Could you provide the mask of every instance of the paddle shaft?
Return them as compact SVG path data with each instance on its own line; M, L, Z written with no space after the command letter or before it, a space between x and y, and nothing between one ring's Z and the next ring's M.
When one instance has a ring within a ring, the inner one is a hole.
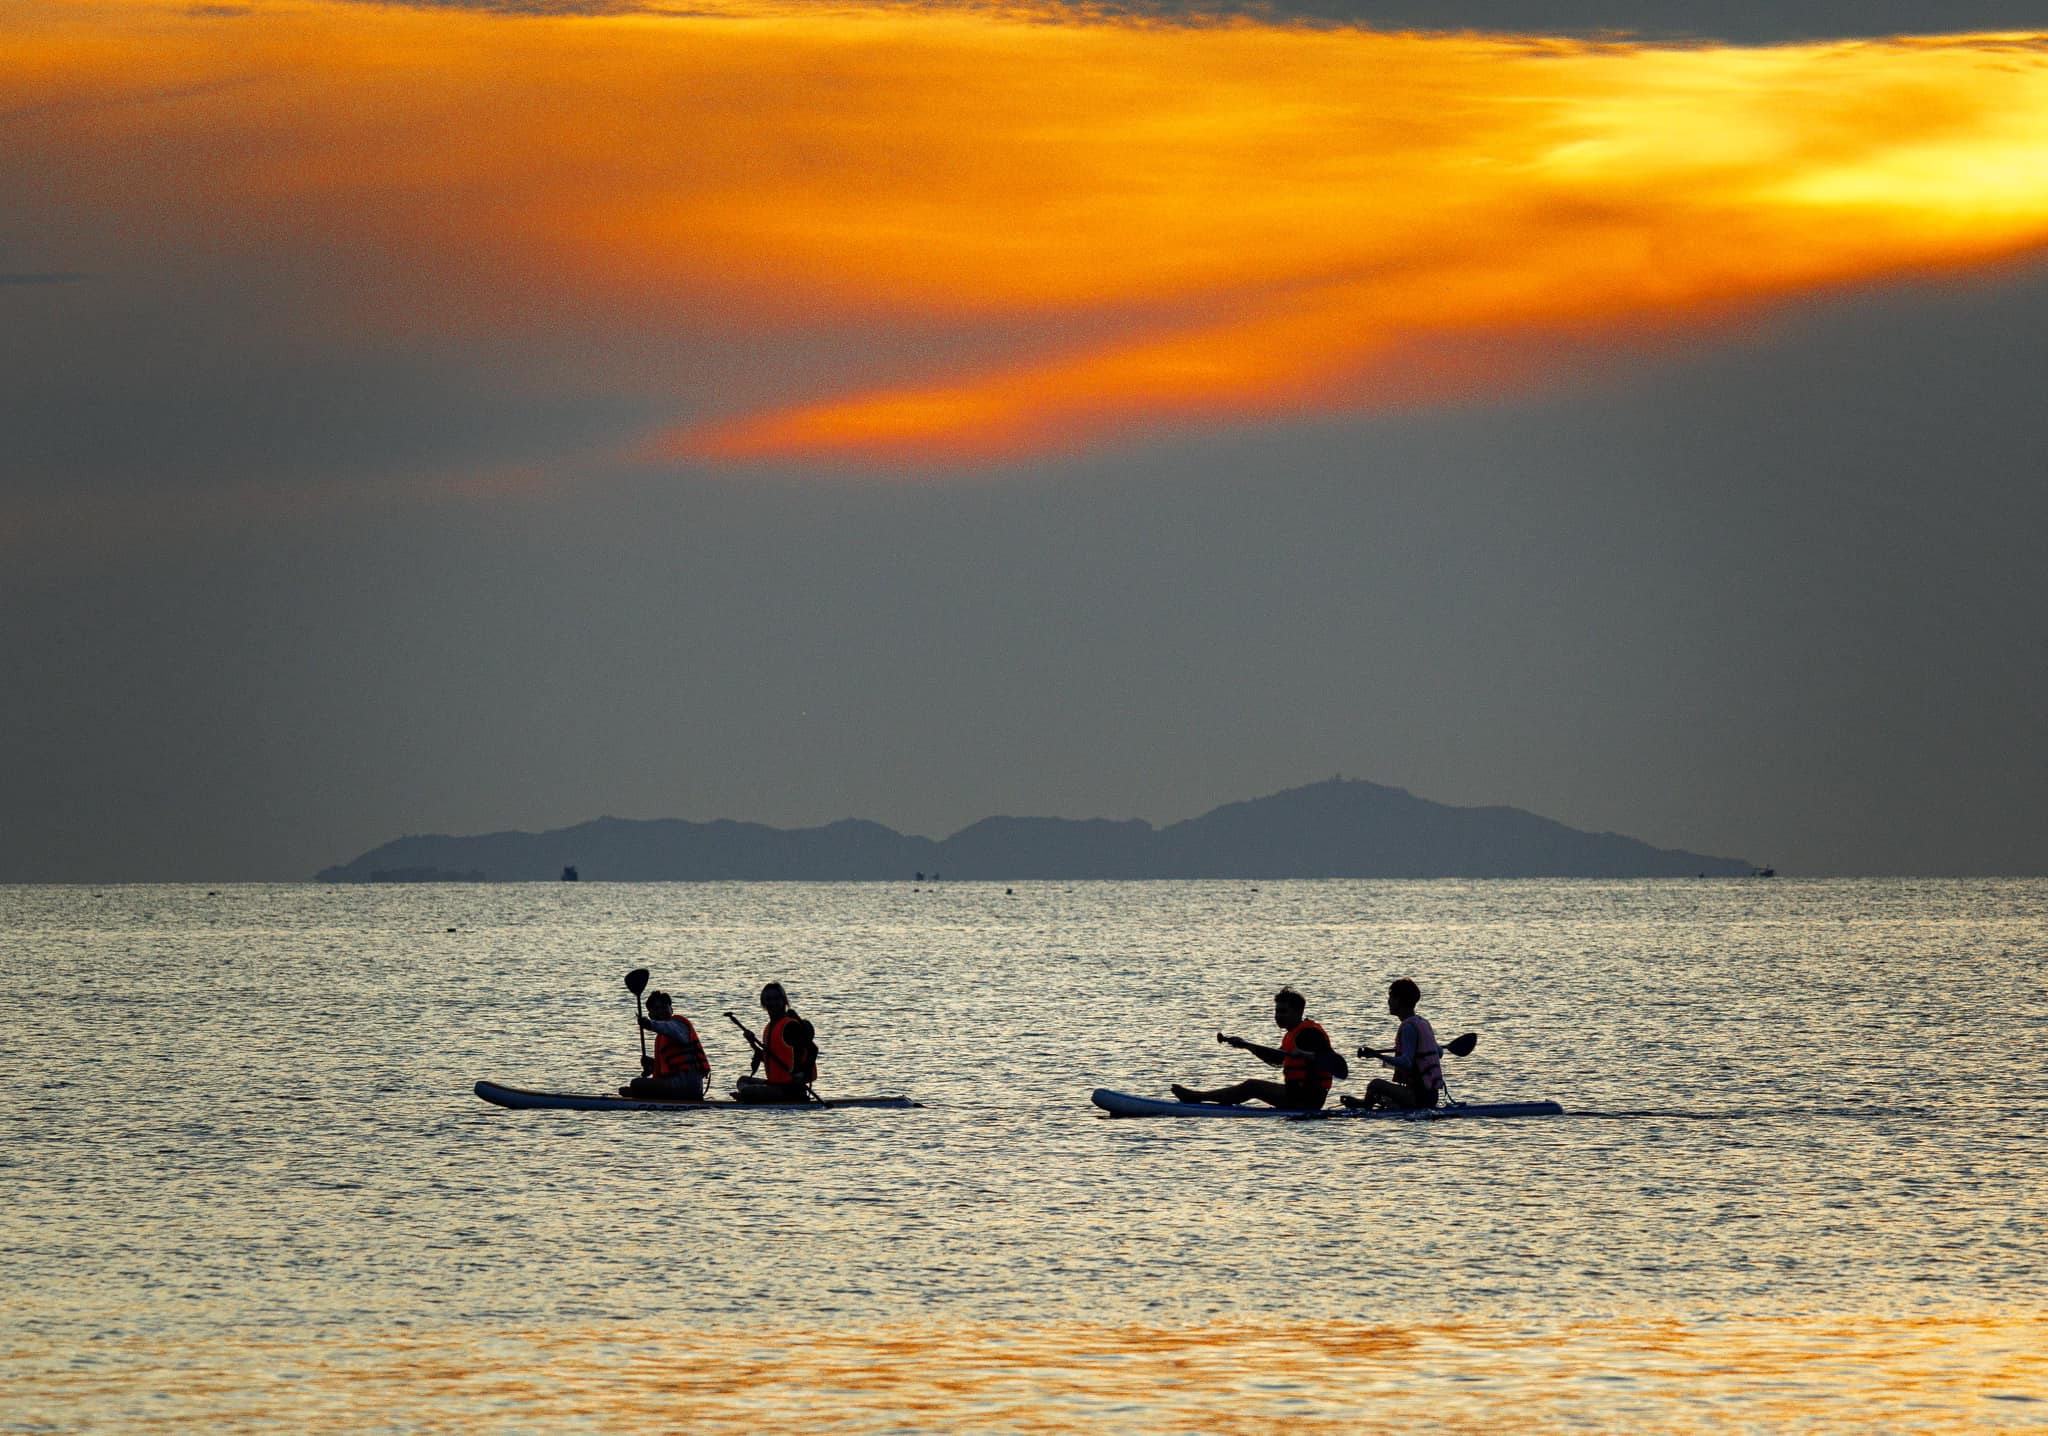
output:
M731 1011L727 1011L723 1014L741 1032L754 1052L765 1059L768 1055L764 1046L752 1031L748 1028Z
M1465 1033L1439 1046L1439 1053L1462 1057L1469 1055L1476 1047L1477 1033ZM1370 1056L1392 1065L1394 1049L1378 1049L1361 1045L1356 1054L1361 1057Z

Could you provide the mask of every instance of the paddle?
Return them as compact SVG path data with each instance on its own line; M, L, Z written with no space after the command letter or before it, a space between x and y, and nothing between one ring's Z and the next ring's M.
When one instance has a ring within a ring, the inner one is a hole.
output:
M1478 1039L1477 1032L1468 1032L1457 1037L1442 1046L1442 1051L1462 1058L1468 1055L1475 1049ZM1391 1062L1391 1052L1373 1048L1368 1046L1360 1046L1356 1054L1361 1057L1374 1057L1386 1062Z
M762 1058L764 1064L771 1060L767 1049L751 1030L742 1023L732 1011L728 1010L722 1014L739 1029L755 1053ZM806 1081L804 1089L811 1102L823 1102L810 1083Z
M623 980L626 988L634 994L636 1002L636 1012L644 1018L644 1007L641 996L648 984L650 976L648 969L633 969L625 975ZM645 1028L639 1030L642 1063L644 1069L647 1059Z

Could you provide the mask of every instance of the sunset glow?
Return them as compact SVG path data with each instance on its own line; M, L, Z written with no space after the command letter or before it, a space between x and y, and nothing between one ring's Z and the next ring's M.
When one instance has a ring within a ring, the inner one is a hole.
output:
M1230 23L1115 23L1009 11L694 6L689 14L543 18L292 2L232 13L112 0L55 1L0 20L0 134L44 157L30 196L42 210L148 253L261 253L276 270L318 275L309 324L437 336L679 329L755 356L706 378L635 374L634 385L673 398L674 426L621 442L656 459L961 463L1064 449L1160 427L1403 407L1513 392L1598 355L1717 332L1764 307L1871 283L1992 266L2048 246L2048 48L2035 38L1987 37L1751 49L1678 48Z
M125 1342L106 1370L60 1371L47 1379L76 1401L132 1386L136 1370L147 1370L158 1408L175 1415L273 1402L303 1430L350 1430L346 1413L367 1402L433 1426L475 1424L478 1412L517 1411L526 1422L668 1429L686 1412L690 1430L754 1431L767 1422L800 1422L825 1409L846 1430L897 1425L908 1410L921 1428L1060 1433L1128 1426L1134 1409L1157 1415L1146 1429L1250 1430L1249 1415L1315 1434L1405 1430L1420 1420L1446 1428L1443 1410L1420 1410L1420 1371L1454 1371L1468 1383L1454 1430L1568 1430L1598 1423L1589 1371L1626 1389L1632 1414L1650 1413L1658 1431L1714 1433L1736 1424L1794 1430L1829 1390L1823 1409L1838 1428L1984 1431L1983 1408L2006 1398L2031 1402L2048 1367L2039 1344L2048 1320L2030 1311L2001 1317L1733 1319L1697 1324L1668 1320L1586 1320L1563 1325L1444 1318L1417 1329L1330 1318L1290 1333L1242 1323L1171 1327L1051 1324L1025 1330L952 1322L869 1330L704 1330L686 1338L624 1326L446 1333L415 1328L351 1345L310 1333L292 1339L183 1341L173 1353ZM289 1382L251 1383L249 1370L291 1373ZM1717 1373L1711 1396L1701 1393L1701 1367Z

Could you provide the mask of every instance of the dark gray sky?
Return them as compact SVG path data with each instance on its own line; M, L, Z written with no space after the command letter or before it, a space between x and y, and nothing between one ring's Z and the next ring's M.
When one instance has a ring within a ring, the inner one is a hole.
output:
M1906 34L1949 34L1989 31L2037 33L2048 20L2039 4L2021 0L1691 0L1650 3L1646 0L1274 0L1270 3L1189 4L1182 0L1134 0L1131 4L1106 8L1158 13L1222 11L1328 19L1389 29L1464 30L1544 34L1624 33L1643 36L1715 39L1746 44Z
M936 475L592 459L608 441L666 417L658 393L623 379L601 329L427 344L291 318L305 287L179 231L112 235L38 159L34 133L1 168L0 312L0 880L296 878L400 833L550 826L604 814L815 822L856 814L934 836L993 812L1169 819L1340 771L1456 803L1508 802L1575 824L1817 873L2048 873L2047 663L2048 268L2032 263L1812 297L1718 332L1589 362L1567 380L1400 413L1225 426ZM2019 5L1628 5L1370 6L1389 23L1671 28L1741 37L2022 25ZM750 362L729 337L713 348L686 331L623 339L674 381ZM823 330L759 340L764 356L809 343L829 358L853 341Z

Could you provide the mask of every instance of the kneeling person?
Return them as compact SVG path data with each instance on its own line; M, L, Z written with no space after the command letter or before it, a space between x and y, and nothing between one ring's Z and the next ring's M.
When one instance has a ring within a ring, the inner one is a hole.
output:
M1283 1081L1249 1079L1225 1088L1206 1091L1175 1084L1171 1087L1176 1098L1184 1102L1238 1105L1255 1100L1279 1109L1311 1111L1320 1109L1326 1102L1333 1078L1349 1075L1344 1058L1335 1051L1324 1028L1305 1017L1305 997L1291 988L1283 988L1274 998L1274 1020L1284 1034L1277 1048L1256 1044L1242 1038L1217 1033L1219 1042L1250 1053L1268 1065L1281 1068Z
M646 997L647 1015L639 1019L642 1028L655 1034L654 1056L643 1060L644 1074L620 1091L623 1096L685 1101L702 1100L710 1069L707 1056L691 1022L674 1012L671 995L657 990Z

